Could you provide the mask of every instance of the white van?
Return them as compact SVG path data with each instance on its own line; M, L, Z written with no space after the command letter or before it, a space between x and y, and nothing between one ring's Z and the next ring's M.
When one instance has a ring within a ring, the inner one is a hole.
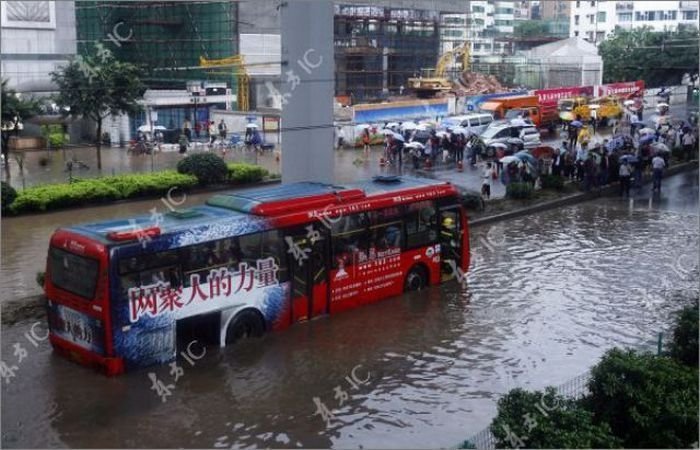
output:
M440 127L462 127L477 135L481 134L493 121L492 114L478 113L477 114L473 114L450 117L443 120Z

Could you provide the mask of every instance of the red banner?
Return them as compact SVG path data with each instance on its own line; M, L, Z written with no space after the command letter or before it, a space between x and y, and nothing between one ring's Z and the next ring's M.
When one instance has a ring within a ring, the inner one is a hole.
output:
M638 92L643 93L644 89L644 80L639 80L637 81L612 83L598 86L598 92L597 96L613 95L620 96L625 96L625 97Z
M558 100L565 98L577 97L578 96L593 96L594 89L593 86L574 86L568 87L537 90L533 91L538 97L539 104L542 106L554 106L556 107Z

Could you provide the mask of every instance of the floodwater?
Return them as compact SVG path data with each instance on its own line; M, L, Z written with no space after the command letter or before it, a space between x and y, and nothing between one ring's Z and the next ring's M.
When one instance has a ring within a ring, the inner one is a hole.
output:
M3 328L2 361L19 366L14 377L2 384L2 447L244 447L428 448L455 446L488 424L495 413L497 397L515 386L538 389L550 384L558 385L586 371L606 349L615 346L654 347L658 331L667 330L673 313L679 306L667 290L685 289L697 294L699 232L698 227L698 171L665 179L664 192L654 199L645 190L631 202L612 197L473 229L473 263L466 287L451 283L338 315L295 326L286 331L224 349L212 349L200 360L178 359L184 373L175 383L167 365L110 379L54 355L46 341L32 345L26 335L33 322ZM152 388L149 372L174 388L164 402ZM138 203L110 207L112 212L138 211ZM15 344L27 349L27 356L19 363ZM320 406L332 411L332 417L315 414ZM97 209L88 214L97 219L102 213ZM34 333L42 335L43 322Z

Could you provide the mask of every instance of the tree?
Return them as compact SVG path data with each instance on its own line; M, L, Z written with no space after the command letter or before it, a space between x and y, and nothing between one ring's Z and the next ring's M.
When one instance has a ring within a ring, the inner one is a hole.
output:
M612 435L609 427L605 424L593 424L593 415L582 407L579 401L566 398L557 394L554 388L550 387L544 392L530 392L517 388L512 390L498 401L498 413L489 427L496 438L496 448L515 448L519 447L536 448L615 448L620 446L620 441Z
M5 79L0 82L0 89L1 95L0 102L2 129L1 138L2 136L2 153L5 157L5 161L9 161L8 156L8 144L11 130L16 135L18 132L18 124L35 116L40 110L39 102L34 99L28 99L19 97L15 91L7 87L8 80Z
M524 37L538 36L542 36L547 34L547 30L546 23L542 21L538 20L526 20L528 21L523 21L516 24L514 31L515 36Z
M698 299L695 299L694 304L683 309L679 312L673 334L673 339L670 348L670 355L678 361L689 366L698 367L699 357L699 346L698 342L699 326L700 317L699 316L699 309Z
M614 435L621 438L623 448L686 448L698 441L698 372L696 368L684 366L671 358L616 349L607 352L602 359L591 371L591 378L588 385L590 393L584 401L585 405L593 414L594 422L608 424Z
M97 126L96 134L97 166L100 171L102 167L101 160L102 128L103 120L111 114L118 114L123 113L132 114L141 110L141 105L136 101L143 95L144 87L139 78L140 72L136 66L116 60L112 54L100 44L96 44L96 55L76 57L66 66L50 74L59 89L57 103L63 107L67 107L68 111L64 110L64 114L87 117L95 122Z
M654 32L648 27L627 30L617 29L613 35L601 43L599 47L599 53L603 60L603 79L604 83L623 81L631 81L642 79L648 87L654 87L679 84L684 73L697 73L699 61L698 54L698 42L700 38L700 32L696 29L689 29L683 28L677 31Z

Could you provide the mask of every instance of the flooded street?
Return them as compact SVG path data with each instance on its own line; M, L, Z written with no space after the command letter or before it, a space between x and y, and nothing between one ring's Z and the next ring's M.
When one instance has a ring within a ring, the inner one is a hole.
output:
M677 307L667 294L669 289L697 289L698 249L698 171L665 179L661 198L650 198L646 189L632 202L612 197L477 228L472 231L473 261L466 287L452 283L290 328L286 331L224 349L209 348L201 360L178 359L184 372L175 383L169 365L108 378L54 355L47 341L31 343L31 321L2 327L2 360L18 366L14 379L2 384L2 447L241 447L429 448L454 446L491 423L498 396L514 387L538 388L560 384L586 371L611 346L654 347L658 331L664 331ZM27 261L44 260L46 242L52 229L70 223L148 211L156 200L40 216L29 216L3 221L3 299L36 293L34 279L27 280ZM163 399L151 388L150 371L173 390ZM18 342L28 354L19 364L14 349ZM27 240L27 230L44 245L43 252ZM315 414L320 407L332 411L332 415ZM43 335L44 323L35 329L35 335Z

